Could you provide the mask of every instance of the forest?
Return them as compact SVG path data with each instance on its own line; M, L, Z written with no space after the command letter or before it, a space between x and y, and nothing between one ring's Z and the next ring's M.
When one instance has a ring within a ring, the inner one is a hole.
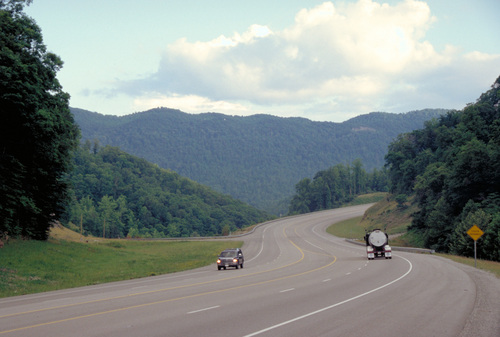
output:
M426 121L444 114L446 110L424 110L398 114L376 112L356 117L342 123L315 122L302 118L283 118L267 115L256 115L245 117L224 115L216 113L188 114L178 110L160 108L121 117L103 115L73 108L73 113L82 133L82 140L98 141L103 145L116 146L126 152L148 160L225 194L277 215L286 213L296 183L305 177L312 178L316 172L338 164L348 164L359 158L367 170L382 169L388 144L399 134L421 128Z
M329 209L340 207L341 205L349 202L357 195L372 192L388 192L388 175L386 169L379 170L375 169L369 174L364 170L362 161L358 159L350 165L338 164L325 170L320 171L315 175L313 179L305 178L296 184L296 193L292 198L289 210L289 214L299 214Z
M270 219L269 215L229 196L222 194L171 171L162 168L110 146L101 147L97 144L86 141L74 154L74 168L68 175L72 187L69 193L71 197L61 221L73 229L86 235L111 238L137 237L150 238L210 236L227 235L244 227Z
M64 92L55 74L64 64L58 56L48 51L43 42L41 31L34 20L23 14L24 1L0 1L0 200L0 244L2 237L16 236L43 240L47 238L49 225L60 216L63 211L68 189L67 183L64 178L71 165L71 154L78 145L80 134L69 108L69 94Z
M394 195L403 196L414 195L419 208L409 229L410 233L425 246L443 252L469 256L473 256L473 247L471 238L465 232L475 224L485 233L477 243L478 257L500 262L500 76L488 91L482 95L474 104L470 104L460 111L450 111L438 119L426 122L424 128L400 135L389 146L386 161L390 182L390 190Z

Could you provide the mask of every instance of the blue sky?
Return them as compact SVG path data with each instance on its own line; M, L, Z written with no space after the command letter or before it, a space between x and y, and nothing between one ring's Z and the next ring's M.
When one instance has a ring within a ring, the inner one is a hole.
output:
M285 117L302 117L317 121L341 122L358 115L376 111L399 113L428 108L444 108L461 109L489 88L500 74L500 0L354 1L275 0L271 1L203 0L156 1L35 0L25 11L40 25L48 49L61 57L65 64L58 77L65 91L71 95L70 106L106 114L125 115L162 106L181 110L189 113L218 112L230 115L249 115L262 113Z

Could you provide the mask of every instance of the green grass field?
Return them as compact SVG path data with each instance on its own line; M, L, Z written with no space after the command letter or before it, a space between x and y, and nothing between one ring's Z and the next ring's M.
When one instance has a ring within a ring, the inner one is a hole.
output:
M89 243L52 239L46 242L34 241L11 241L0 250L0 297L5 297L82 286L169 273L186 270L208 265L213 263L215 268L215 262L219 252L229 247L241 247L242 242L215 241L192 242L182 241L153 241L101 240Z

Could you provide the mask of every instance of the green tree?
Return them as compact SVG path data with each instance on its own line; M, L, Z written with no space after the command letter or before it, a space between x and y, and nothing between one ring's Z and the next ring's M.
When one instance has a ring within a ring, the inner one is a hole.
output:
M301 214L306 213L310 211L309 206L309 195L311 180L308 178L304 178L296 184L295 189L296 187L296 193L291 200L289 212L291 214Z
M478 209L476 205L471 201L469 201L464 212L466 214L464 219L455 227L450 244L450 249L451 253L472 257L474 254L474 246L473 239L466 232L474 225L485 230L491 221L491 217L482 209ZM481 238L480 244L484 243L484 238Z
M374 170L372 174L367 174L363 167L362 161L358 159L353 162L353 166L338 164L325 170L317 172L312 181L308 178L304 178L296 184L296 194L291 198L289 209L289 214L299 214L333 208L339 207L344 203L351 201L355 195L372 191L387 191L387 170L381 171Z
M80 205L78 213L74 214L74 216L79 217L82 221L83 225L86 230L86 232L90 232L91 234L98 235L101 228L101 222L99 218L99 215L92 199L90 196L85 196L87 197L82 198L78 204Z
M358 194L363 192L366 191L366 173L363 168L363 164L361 160L357 159L353 161L353 168L354 190L354 194Z
M77 144L79 134L68 105L69 95L63 91L55 75L63 63L59 57L46 51L41 31L34 21L23 13L23 8L32 1L14 0L0 0L0 107L1 111L0 130L0 231L6 231L13 236L20 236L43 240L47 238L51 222L57 219L64 210L68 190L65 174L70 170L71 154Z
M485 234L479 239L481 240L479 248L482 256L489 259L496 261L500 261L500 212L497 212L493 214L491 222L487 226L484 231Z

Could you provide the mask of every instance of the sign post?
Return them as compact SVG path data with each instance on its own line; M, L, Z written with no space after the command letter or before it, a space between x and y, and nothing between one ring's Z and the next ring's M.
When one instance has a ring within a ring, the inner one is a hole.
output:
M476 243L477 241L484 233L480 228L475 225L473 225L467 232L467 233L474 241L474 252L475 266L477 269L476 251L477 253L476 247Z

